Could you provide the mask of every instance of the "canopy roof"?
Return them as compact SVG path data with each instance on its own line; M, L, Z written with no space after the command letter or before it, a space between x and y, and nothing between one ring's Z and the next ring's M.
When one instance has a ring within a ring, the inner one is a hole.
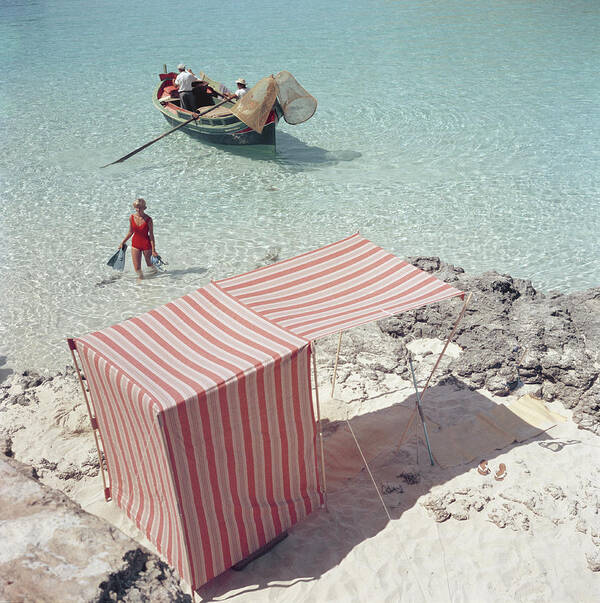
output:
M237 276L216 281L216 285L262 317L296 335L312 340L359 325L456 296L464 296L463 292L387 252L357 233L350 237L296 257Z
M211 283L205 287L156 309L108 328L81 337L76 340L92 347L129 376L152 397L159 411L196 396L200 391L208 391L244 373L272 363L306 345L306 341L262 318L233 299Z

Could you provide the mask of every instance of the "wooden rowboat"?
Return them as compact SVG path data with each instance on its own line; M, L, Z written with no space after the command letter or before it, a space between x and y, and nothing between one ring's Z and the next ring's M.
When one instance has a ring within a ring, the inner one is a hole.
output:
M234 102L228 102L193 121L181 128L185 133L194 138L210 143L222 145L264 145L275 146L276 141L275 130L282 113L279 103L275 101L261 132L252 129L232 113ZM190 120L194 115L194 112L181 108L179 95L174 85L175 73L161 73L159 83L154 92L153 103L171 125L176 126ZM211 97L211 92L215 91L222 94L228 94L229 90L222 84L209 78L204 73L200 77L208 86L208 93L200 90L196 96L200 104L196 109L195 113L203 113L216 103Z

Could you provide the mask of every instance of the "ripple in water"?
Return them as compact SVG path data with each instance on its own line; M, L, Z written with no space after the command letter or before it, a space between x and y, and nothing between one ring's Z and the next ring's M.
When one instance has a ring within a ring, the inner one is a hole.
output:
M436 255L474 272L494 269L532 280L537 288L569 291L600 284L600 267L596 240L599 229L600 117L596 108L600 85L596 73L598 5L588 3L464 2L322 3L311 0L275 12L269 2L249 1L246 18L236 23L236 38L248 41L248 48L197 46L206 31L221 31L226 7L208 6L199 20L188 20L189 35L179 39L174 57L172 20L163 2L121 4L113 0L92 6L56 1L50 10L38 3L0 5L1 58L5 71L23 74L0 118L5 144L0 190L4 306L0 328L2 368L61 368L71 360L63 339L112 324L183 295L215 279L251 269L277 251L282 259L359 231L397 255ZM151 91L164 61L171 67L182 60L230 84L241 75L252 82L271 72L289 69L320 102L314 119L296 128L281 124L276 154L204 146L177 132L120 165L98 169L169 128L151 106ZM158 250L170 263L168 272L138 284L129 264L120 276L104 265L127 230L131 201L144 195L155 222ZM258 30L269 45L251 51ZM83 85L73 94L73 74L85 74ZM122 60L115 61L114 48L127 48Z

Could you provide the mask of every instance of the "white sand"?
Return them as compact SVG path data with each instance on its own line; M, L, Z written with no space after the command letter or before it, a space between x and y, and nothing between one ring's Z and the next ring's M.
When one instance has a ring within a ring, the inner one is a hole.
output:
M334 400L322 402L322 414L332 422L325 426L326 457L329 470L328 512L318 511L293 529L286 540L241 572L228 571L199 590L203 599L247 601L567 601L598 601L600 597L600 571L591 571L594 559L600 568L600 440L590 432L578 430L561 404L552 404L552 410L568 418L544 434L487 455L493 473L482 477L476 470L477 462L450 468L431 467L423 443L417 449L416 428L401 449L396 445L414 406L414 389L385 363L393 364L398 352L381 338L377 330L364 329L372 344L367 351L358 339L345 342ZM27 405L13 404L0 413L0 426L11 428L15 457L37 467L44 482L63 490L88 510L107 519L146 546L153 548L118 508L103 501L101 480L87 463L96 453L78 383L74 378L62 378L36 388L36 400ZM423 401L432 440L439 428L460 423L475 412L516 398L495 399L489 394L448 385L433 387ZM411 344L421 386L436 358L442 342L424 339ZM388 518L373 485L359 458L343 420L353 416L352 424L366 451L378 487L386 486L383 497L392 520ZM336 338L319 345L321 397L328 399ZM508 467L507 477L498 483L492 476L501 461ZM433 511L449 519L436 523ZM458 346L450 346L450 355L460 354Z

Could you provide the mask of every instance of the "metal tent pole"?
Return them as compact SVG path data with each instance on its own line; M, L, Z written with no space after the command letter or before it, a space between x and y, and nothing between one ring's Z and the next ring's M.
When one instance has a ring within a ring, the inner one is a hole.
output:
M446 341L444 346L431 372L423 389L420 393L420 397L419 404L422 403L424 395L428 388L432 378L439 365L440 362L464 315L467 306L473 294L469 293L455 322L452 330ZM415 408L400 439L398 446L402 445L407 434L418 412L416 408Z
M336 356L333 375L331 394L331 398L333 398L334 394L334 390L336 381L336 377L338 365L339 357L341 346L343 331L340 331Z
M327 489L324 456L324 449L320 410L319 396L317 376L316 353L316 347L314 342L312 342L313 375L315 390L315 394L317 409L317 418L319 431L319 435L321 455L321 467L323 480L324 502L325 510L328 511L327 498Z
M110 501L111 495L110 488L107 483L104 471L102 455L98 438L99 428L96 416L92 410L92 406L88 398L87 393L79 366L75 354L76 347L73 339L69 338L67 339L75 367L86 404L93 432L99 460L99 469L102 477L105 499Z
M427 448L430 460L431 465L434 466L434 462L430 446L426 425L423 413L421 406L421 396L419 391L415 373L410 352L408 355L408 359L412 375L413 383L415 388L416 396L416 408L419 414L423 428ZM418 454L418 439L417 441L417 456Z
M472 296L472 293L469 293L464 303L460 313L454 324L453 328L445 343L445 344L435 364L423 389L421 393L421 401L429 385L431 380L434 374L437 369L440 362L445 353L447 348L457 329L459 324L462 319L465 312L467 306Z

